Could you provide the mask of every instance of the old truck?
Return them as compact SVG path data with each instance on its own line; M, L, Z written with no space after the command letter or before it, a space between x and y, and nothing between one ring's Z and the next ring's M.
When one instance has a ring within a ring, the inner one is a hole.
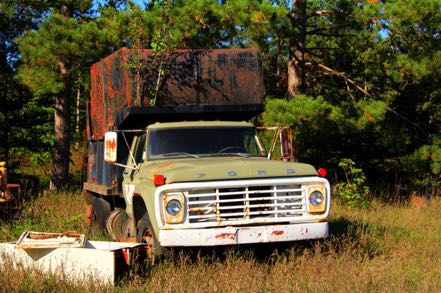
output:
M115 240L147 243L149 255L154 256L167 247L210 246L277 242L323 238L328 235L327 219L330 203L330 184L312 165L288 161L270 160L253 124L248 121L264 111L264 93L261 57L256 49L180 50L165 54L155 54L151 50L122 48L91 67L91 97L87 113L88 173L83 192L89 207L91 222L108 230Z

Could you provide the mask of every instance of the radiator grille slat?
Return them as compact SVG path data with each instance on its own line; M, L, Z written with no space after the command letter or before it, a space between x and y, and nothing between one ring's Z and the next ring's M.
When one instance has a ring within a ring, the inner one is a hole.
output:
M288 220L291 218L302 217L306 211L305 193L300 185L269 185L265 186L255 186L211 189L205 190L190 190L185 192L187 208L187 212L186 223L224 222L240 220L254 220L260 218L285 218Z

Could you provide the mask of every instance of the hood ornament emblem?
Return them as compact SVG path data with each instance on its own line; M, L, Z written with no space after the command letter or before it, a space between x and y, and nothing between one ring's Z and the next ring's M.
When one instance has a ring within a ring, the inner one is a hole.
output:
M257 174L260 175L267 175L267 171L265 170L257 170Z
M226 174L231 177L236 176L237 176L237 173L234 171L230 171Z
M197 173L195 174L196 178L201 178L206 176L206 174L201 172L202 173Z
M294 169L286 169L286 173L289 174L294 174L295 173Z

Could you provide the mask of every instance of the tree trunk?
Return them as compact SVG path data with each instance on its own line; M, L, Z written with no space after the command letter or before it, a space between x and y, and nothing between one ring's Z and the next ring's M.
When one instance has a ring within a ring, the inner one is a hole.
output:
M76 115L75 126L76 142L75 146L77 150L78 149L80 148L80 139L79 141L80 133L80 103L81 93L80 82L77 89L76 103L76 107L75 105L76 111L75 117Z
M61 78L64 80L64 89L57 94L55 98L54 121L54 148L52 160L51 180L50 181L49 190L56 190L58 191L65 185L69 175L70 147L70 129L69 125L70 119L70 97L71 85L67 76L67 70L64 62L61 61L56 64ZM61 14L66 18L71 17L72 10L66 5L61 5L60 10Z
M1 44L0 51L0 67L2 71L0 74L0 95L1 111L3 115L3 128L2 126L3 136L1 142L3 150L3 160L8 161L9 157L9 123L8 119L9 109L10 79L9 76L12 75L9 70L7 62L7 54L6 56L7 49ZM0 155L0 162L2 159Z
M4 87L0 87L4 92L3 91L3 96L0 100L3 104L2 111L4 121L3 122L3 135L1 143L2 144L3 152L3 159L4 161L8 161L9 157L9 143L8 145L9 139L9 130L8 111L8 107L9 103L8 98L8 93L6 88ZM0 155L0 159L1 161L1 157Z
M4 155L4 159L5 161L9 161L9 130L10 132L9 126L8 109L8 105L7 94L6 96L6 100L4 112Z
M79 86L77 90L76 105L76 119L75 128L75 132L78 136L80 128L80 126L79 128L80 118L80 103L81 91Z
M60 190L66 183L69 173L70 137L69 127L70 107L70 98L68 84L66 82L66 89L61 92L56 96L55 100L54 123L54 136L55 142L53 156L51 180L49 190Z
M298 36L291 39L291 44L290 57L288 63L288 94L290 98L293 98L300 94L304 93L305 89L304 55L306 36L306 0L292 0L292 6L291 21L293 26L298 32Z

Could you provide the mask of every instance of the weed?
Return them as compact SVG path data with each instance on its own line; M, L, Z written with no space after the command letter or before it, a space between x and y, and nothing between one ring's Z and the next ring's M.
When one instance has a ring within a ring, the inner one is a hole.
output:
M366 178L362 169L355 167L355 163L350 159L342 159L338 165L343 169L345 176L345 182L339 183L336 187L338 191L338 195L344 203L350 206L354 207L369 208L369 202L367 198L369 193L369 187L365 184Z

